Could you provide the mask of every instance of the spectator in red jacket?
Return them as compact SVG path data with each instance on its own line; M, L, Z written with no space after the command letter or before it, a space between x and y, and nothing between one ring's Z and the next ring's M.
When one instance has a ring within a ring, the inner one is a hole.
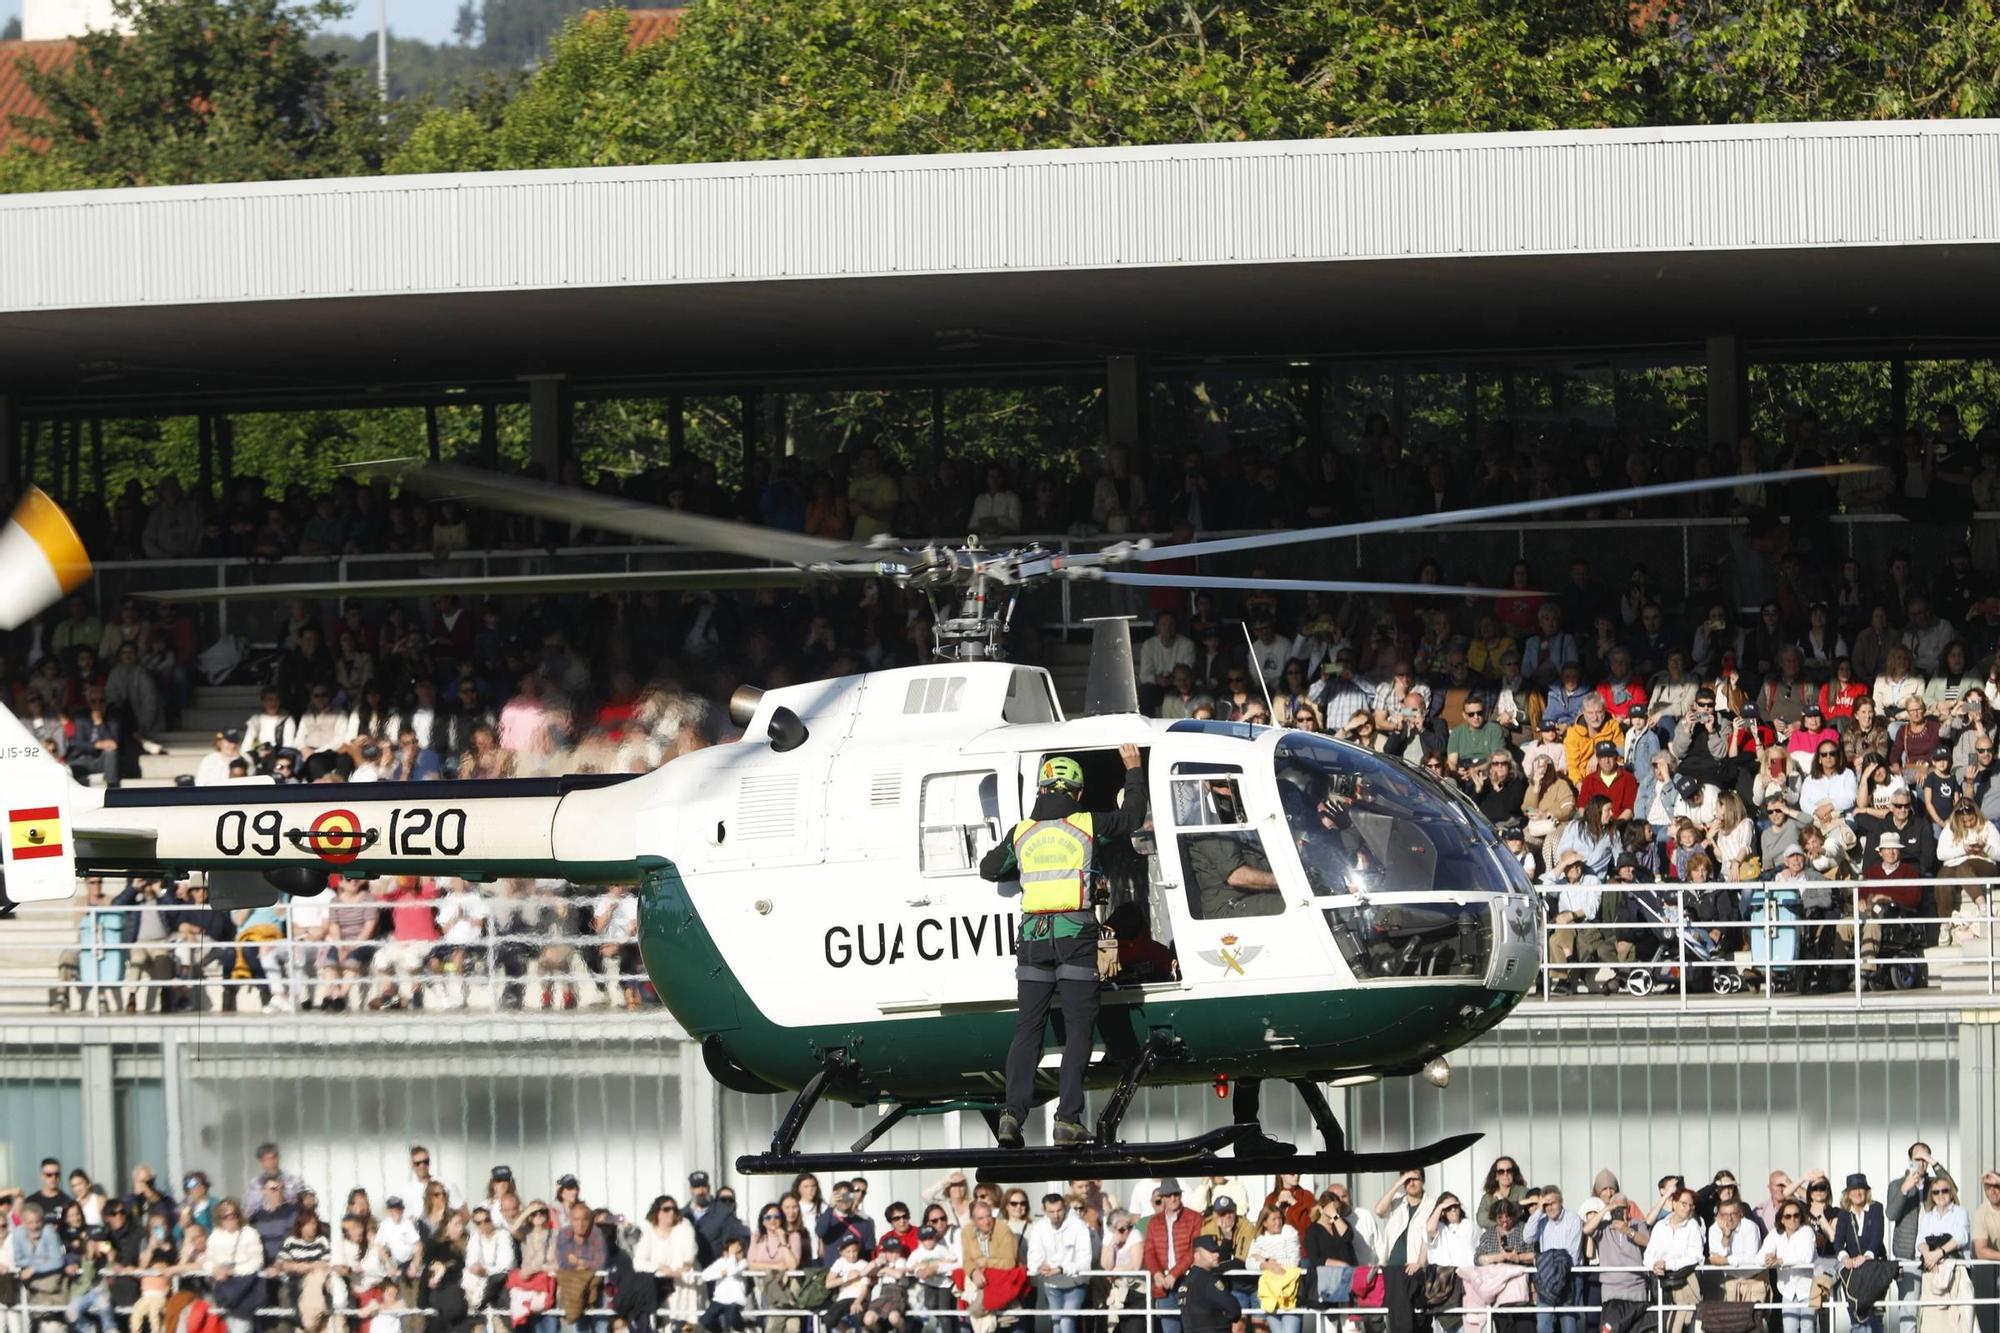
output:
M1603 795L1610 801L1612 820L1631 819L1637 796L1637 782L1630 770L1621 764L1619 748L1610 741L1601 741L1595 746L1593 770L1586 774L1578 789L1577 799L1579 806L1586 804L1592 796Z
M1167 1178L1161 1181L1159 1189L1160 1207L1146 1233L1144 1264L1150 1274L1156 1307L1176 1313L1162 1316L1159 1321L1160 1333L1181 1333L1176 1287L1192 1262L1193 1243L1202 1225L1201 1214L1182 1206L1182 1189L1177 1179Z
M1643 715L1648 696L1645 687L1633 673L1630 654L1624 647L1610 650L1606 660L1606 679L1595 687L1597 695L1604 700L1608 712L1622 722L1635 712Z

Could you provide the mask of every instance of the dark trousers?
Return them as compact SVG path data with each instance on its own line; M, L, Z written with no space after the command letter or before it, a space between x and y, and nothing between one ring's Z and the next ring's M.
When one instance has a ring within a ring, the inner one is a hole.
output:
M2000 1295L2000 1271L1989 1265L1974 1265L1970 1269L1974 1296L1980 1298L1992 1298ZM2000 1306L1990 1305L1978 1305L1973 1308L1979 1333L2000 1333Z
M72 776L82 783L87 783L91 775L100 773L104 776L106 788L116 788L120 786L121 774L119 752L90 750L70 757L68 763Z
M1417 1311L1417 1300L1423 1279L1421 1273L1415 1276L1408 1274L1403 1264L1387 1264L1382 1267L1385 1279L1385 1310L1389 1333L1429 1333L1431 1322L1428 1314Z
M1051 1003L1059 998L1064 1034L1057 1117L1080 1125L1085 1113L1083 1082L1090 1058L1099 998L1094 939L1082 936L1068 939L1022 941L1017 954L1018 1021L1006 1063L1006 1096L1008 1108L1024 1119L1033 1096L1035 1076L1042 1053L1044 1029Z

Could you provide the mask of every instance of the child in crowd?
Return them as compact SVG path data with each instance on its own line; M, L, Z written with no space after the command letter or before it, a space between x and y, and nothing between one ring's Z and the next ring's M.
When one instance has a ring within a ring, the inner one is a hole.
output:
M726 1239L724 1253L699 1273L699 1281L712 1284L710 1299L700 1318L702 1327L712 1333L740 1333L744 1326L742 1311L749 1299L748 1283L745 1276L748 1271L745 1240L737 1234Z

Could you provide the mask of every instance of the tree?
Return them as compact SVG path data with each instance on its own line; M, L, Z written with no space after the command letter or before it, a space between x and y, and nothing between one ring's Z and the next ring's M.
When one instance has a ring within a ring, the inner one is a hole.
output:
M1533 130L1634 125L1654 115L1647 69L1634 59L1645 38L1633 25L1627 0L1438 0L1360 0L1350 3L1327 2L1304 5L1293 13L1293 49L1285 58L1302 68L1327 134L1368 135Z
M111 187L367 174L380 168L387 132L376 96L356 71L307 47L312 28L343 11L335 0L114 0L130 32L91 31L79 39L75 61L68 68L43 72L23 65L24 79L47 110L40 116L14 118L17 128L49 145L40 163L21 160L36 155L20 148L0 158L0 190L34 189L53 177Z
M1644 55L1660 79L1661 103L1671 124L1991 116L2000 105L2000 7L1991 0L1836 0L1821 4L1771 0L1725 6L1702 0L1664 13L1650 25Z

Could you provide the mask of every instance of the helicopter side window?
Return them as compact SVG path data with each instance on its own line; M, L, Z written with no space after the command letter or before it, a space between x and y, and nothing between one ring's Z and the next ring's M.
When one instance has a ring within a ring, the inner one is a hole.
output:
M928 775L923 781L920 829L920 870L924 876L963 875L975 870L982 855L1000 839L997 774L989 770Z
M1214 765L1177 766L1171 788L1183 869L1192 917L1203 920L1275 915L1284 911L1279 883L1257 832L1248 827L1238 768Z

